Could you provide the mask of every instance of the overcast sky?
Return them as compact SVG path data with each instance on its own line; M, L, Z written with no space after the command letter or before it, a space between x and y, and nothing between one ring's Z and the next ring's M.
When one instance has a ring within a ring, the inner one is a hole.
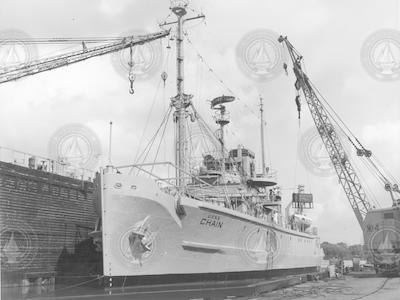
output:
M322 177L309 173L298 158L298 137L313 125L310 115L304 102L299 136L293 77L282 75L265 82L254 81L243 73L238 65L236 52L239 41L253 30L266 29L286 35L304 57L309 76L341 117L364 144L371 149L395 176L400 177L400 81L377 80L364 70L359 56L364 42L375 31L386 28L400 30L399 1L366 1L288 0L284 1L246 0L207 0L192 2L191 7L196 11L202 11L206 16L206 24L195 20L186 30L195 48L240 100L229 105L232 121L227 130L227 143L230 148L243 144L254 150L259 158L259 121L252 112L257 112L258 95L262 94L265 100L268 143L267 152L268 163L278 171L280 183L288 200L294 187L303 182L314 195L316 209L311 213L323 241L357 243L362 242L362 233L336 176ZM153 99L157 99L145 135L150 136L157 127L169 100L175 93L173 47L168 64L165 57L154 77L134 82L135 95L129 94L129 81L116 72L109 55L1 85L0 90L0 145L43 156L48 156L48 145L53 132L67 124L77 122L89 126L100 139L103 153L107 153L109 120L114 121L113 160L115 164L127 164L134 158ZM62 1L46 0L2 0L0 4L0 33L7 30L17 30L36 38L47 37L113 37L129 31L144 32L158 32L157 21L165 19L169 13L169 1L165 0L66 0ZM213 127L208 100L229 92L215 78L198 58L192 46L186 45L186 91L195 95L194 102L204 117ZM80 48L65 45L38 45L31 52L41 58ZM391 205L388 196L371 179L371 187L379 197L382 206ZM168 72L165 91L159 83L162 70ZM161 47L164 55L168 52L165 39Z

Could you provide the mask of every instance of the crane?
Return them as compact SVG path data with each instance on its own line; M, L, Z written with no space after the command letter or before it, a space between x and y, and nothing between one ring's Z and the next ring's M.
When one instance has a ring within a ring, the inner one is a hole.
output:
M293 70L296 78L295 87L298 91L302 91L318 132L325 146L332 163L338 176L341 186L342 186L360 226L364 231L364 221L367 214L373 207L368 199L354 168L347 155L344 147L330 117L330 114L320 99L312 83L301 67L303 58L288 40L287 37L280 36L278 41L286 46L293 66ZM375 163L371 160L372 152L364 147L356 137L356 142L359 144L358 148L349 136L350 141L356 149L358 156L363 156L368 159L374 169L378 172L379 176L383 183L386 191L390 192L393 202L393 206L399 205L399 200L394 198L394 193L400 194L399 188L397 184L392 184L382 170L379 169ZM297 109L300 110L299 94L296 98ZM287 69L287 64L285 63L283 68Z
M3 83L16 80L26 76L32 75L65 66L75 63L80 62L93 57L100 56L128 48L131 50L131 60L129 64L132 70L133 61L132 60L132 47L159 39L169 35L169 30L165 30L159 32L143 35L123 37L114 42L98 46L88 48L83 40L82 43L82 50L54 56L37 60L27 63L22 63L6 67L0 68L0 84ZM129 74L129 79L131 82L131 88L130 92L133 93L133 89L132 87L134 78L133 74ZM63 39L53 39L52 41L59 43Z

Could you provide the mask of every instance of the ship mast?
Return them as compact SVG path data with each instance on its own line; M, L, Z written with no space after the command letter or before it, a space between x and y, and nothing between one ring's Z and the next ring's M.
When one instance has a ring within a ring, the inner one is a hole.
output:
M175 154L176 176L176 185L181 188L185 186L185 177L187 173L186 152L186 125L185 119L187 115L187 108L190 104L190 101L193 96L184 93L184 63L183 32L183 23L186 21L205 17L202 15L187 19L182 18L187 14L187 0L175 0L171 2L171 10L177 17L177 21L163 24L164 25L175 23L177 24L176 29L176 49L177 53L176 57L177 79L176 83L177 87L177 95L170 100L175 109L174 118L176 134L175 135Z
M263 99L261 95L260 96L260 112L261 128L260 132L261 136L261 147L262 165L262 176L265 177L266 175L266 170L265 155L264 136L264 120L263 111L264 113L263 106Z
M225 170L225 147L224 130L224 126L225 126L230 123L229 119L229 115L226 110L226 108L224 104L230 102L234 101L235 98L232 96L227 96L223 95L212 100L211 103L211 108L215 110L216 111L215 116L215 122L220 126L219 131L220 137L219 135L219 140L221 144L221 173L224 174Z

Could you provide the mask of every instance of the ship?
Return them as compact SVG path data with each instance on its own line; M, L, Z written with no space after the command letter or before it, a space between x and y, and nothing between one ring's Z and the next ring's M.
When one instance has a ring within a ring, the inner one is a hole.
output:
M277 172L266 166L264 144L263 100L260 96L260 116L261 172L256 172L255 152L243 145L228 149L224 132L230 121L228 105L233 105L237 99L231 95L220 95L210 101L218 129L216 133L200 115L192 100L193 96L184 92L183 23L200 17L186 18L187 1L172 1L171 10L178 20L163 25L176 24L176 73L177 93L172 99L167 116L172 116L175 128L175 162L145 162L122 166L114 166L111 161L95 176L77 178L64 163L21 152L22 159L13 158L0 163L1 240L2 282L27 285L33 282L53 281L65 277L103 279L107 287L143 282L155 283L159 278L161 282L194 280L233 279L309 273L318 270L323 255L320 246L318 231L304 211L313 208L313 198L301 185L288 201L283 198L277 179ZM64 66L98 56L130 48L169 35L169 29L162 32L137 37L131 36L102 46L87 48L84 42L82 50L39 60L28 65L22 64L1 72L0 83L6 82ZM207 140L207 150L189 146L193 136L189 134L189 127L198 128L202 140ZM131 94L134 77L131 73L133 65L132 58L130 72ZM0 150L16 154L14 150L4 148ZM164 118L160 128L166 125ZM171 178L170 169L175 174Z
M174 110L173 117L175 129L175 162L145 162L122 166L109 165L102 168L96 182L98 197L96 208L99 218L96 229L90 234L103 254L103 272L111 287L124 284L131 278L159 278L184 280L190 278L213 279L217 278L266 277L281 274L297 274L317 271L322 258L322 254L317 228L312 226L312 220L305 215L304 210L313 207L313 195L305 193L303 187L293 194L288 207L282 209L283 201L275 172L266 166L264 157L263 126L263 103L260 99L262 171L257 174L254 151L242 145L227 150L224 129L230 123L227 105L232 105L236 98L231 95L218 96L211 101L211 108L214 112L218 129L216 134L202 118L191 100L194 96L184 93L183 23L187 10L187 1L173 1L171 9L177 18L176 25L176 73L177 95L171 98L170 110ZM200 164L193 163L191 155L194 150L188 146L188 122L202 128L203 137L209 138L212 148L202 154ZM162 167L173 169L175 177L167 176L167 172L155 173Z

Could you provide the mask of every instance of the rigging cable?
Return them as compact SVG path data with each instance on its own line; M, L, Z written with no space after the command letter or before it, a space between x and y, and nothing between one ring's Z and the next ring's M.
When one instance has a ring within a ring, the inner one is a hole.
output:
M185 35L186 36L184 36L190 46L192 47L200 61L204 64L210 73L214 76L217 81L221 86L225 88L226 91L234 96L246 109L258 119L260 119L259 115L244 101L236 94L214 70L207 62L203 56L198 51L189 37L187 31Z
M53 50L45 53L41 53L41 55L39 56L44 57L53 56L55 53L60 52L66 52L72 50L72 49L78 47L75 45L70 45L61 49Z
M241 99L236 93L231 90L221 77L217 74L216 73L206 61L196 48L190 38L188 32L185 32L184 37L193 50L196 54L199 60L205 65L208 70L224 88L225 88L227 92L233 95L236 99L242 103L245 108L259 120L260 120L260 116L253 111L247 104L246 102L241 100ZM206 124L203 119L202 120L204 124L210 132L212 132L212 130ZM267 146L269 150L267 151L270 153L269 141L267 139ZM230 131L233 136L236 136L236 134L228 129L226 130ZM214 138L215 139L216 138L214 133L211 133L211 134ZM236 165L236 163L233 164Z
M214 70L207 62L203 56L198 51L189 37L188 33L186 31L184 37L193 50L196 54L198 58L205 66L210 73L214 76L217 81L226 91L232 95L252 114L256 117L256 119L260 120L260 116L254 112L254 110L244 101L242 101L240 97L231 89L228 86L225 82ZM228 128L227 127L227 131L231 133L234 137L236 134ZM231 127L233 125L232 121L231 123Z
M139 143L135 156L134 161L135 165L137 163L139 159L138 157L143 140L148 126L149 124L150 118L152 115L153 109L157 98L158 92L159 91L162 79L160 78L158 83L156 91L153 98L152 102L145 124Z
M153 165L150 172L152 173L154 168L154 163L156 162L162 142L164 139L165 132L166 130L172 109L170 109L166 119L166 121L161 135L159 144L158 145L156 153L153 161Z
M215 135L212 130L204 120L194 107L193 105L191 106L196 116L196 118L199 122L199 126L203 128L203 132L209 137L214 147L217 149L220 147L220 142L218 138ZM225 149L224 147L225 151L227 151L226 147Z
M163 50L167 53L165 61L164 59L163 73L164 71L167 75L168 76L164 79L162 76L163 82L162 98L163 106L163 112L165 115L166 111L166 104L167 100L166 93L166 86L168 78L169 67L170 63L170 53L171 53L170 49L164 48L167 50ZM164 142L164 161L166 161L166 152L167 154L166 139Z
M143 160L141 161L142 163L146 160L150 150L157 136L163 125L166 121L168 116L169 116L171 109L172 111L172 107L171 105L164 117L160 125L155 133L141 153L138 158L135 164L144 156ZM131 173L133 168L132 168L130 172ZM140 171L139 169L138 173L138 175Z

